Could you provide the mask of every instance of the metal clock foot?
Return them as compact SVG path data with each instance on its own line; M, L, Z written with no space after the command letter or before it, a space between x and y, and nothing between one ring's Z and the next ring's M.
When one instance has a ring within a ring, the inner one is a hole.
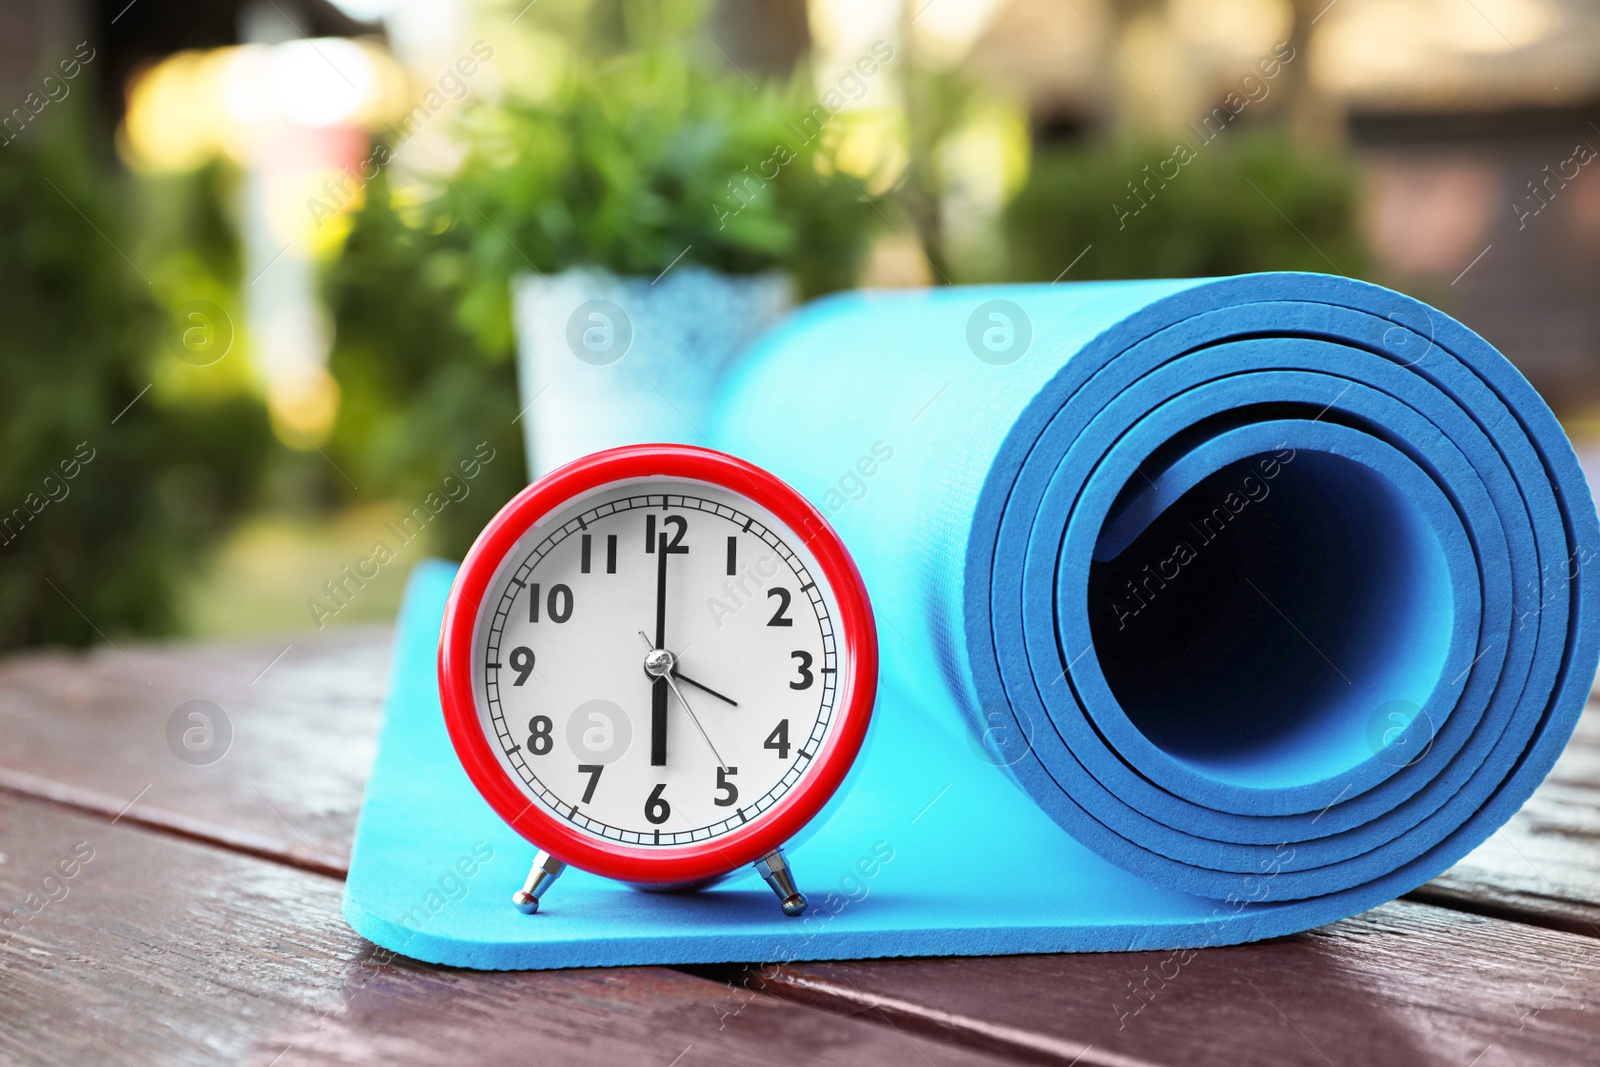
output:
M784 914L789 917L800 917L807 907L807 899L797 888L792 871L780 847L762 857L754 865L780 901Z
M539 910L541 898L566 869L567 864L541 850L537 854L523 887L513 895L512 902L521 913L531 915Z

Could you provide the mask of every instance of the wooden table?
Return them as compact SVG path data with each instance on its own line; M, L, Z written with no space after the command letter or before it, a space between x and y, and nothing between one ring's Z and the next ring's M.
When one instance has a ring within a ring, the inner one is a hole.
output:
M370 627L268 643L103 648L89 653L37 652L0 660L0 908L11 909L0 930L0 1064L530 1064L615 1062L647 1065L1049 1063L1093 1065L1266 1064L1600 1064L1600 708L1592 708L1553 775L1512 823L1449 873L1406 898L1313 932L1259 944L1206 950L1175 973L1167 953L907 960L784 966L775 973L742 966L499 973L450 970L390 957L352 933L339 916L340 886L381 711L389 632ZM198 697L216 702L230 718L235 736L225 758L204 767L183 763L168 749L167 723L177 705Z

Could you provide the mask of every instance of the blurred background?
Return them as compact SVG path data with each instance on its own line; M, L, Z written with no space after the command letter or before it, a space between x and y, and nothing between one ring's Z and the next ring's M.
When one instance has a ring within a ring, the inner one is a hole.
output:
M1332 271L1382 282L1448 310L1496 344L1535 383L1580 443L1600 430L1600 61L1600 8L1573 0L184 0L0 0L0 647L145 635L286 633L392 618L406 570L426 554L460 555L487 518L527 481L521 420L542 417L518 400L513 285L519 277L594 268L645 280L688 269L785 279L799 299L846 287L1207 275L1274 269Z

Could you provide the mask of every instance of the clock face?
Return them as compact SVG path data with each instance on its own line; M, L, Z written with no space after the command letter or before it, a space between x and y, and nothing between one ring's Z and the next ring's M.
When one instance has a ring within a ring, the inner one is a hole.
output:
M480 726L499 765L533 805L587 838L639 848L669 850L723 838L759 821L812 774L838 720L838 695L850 691L849 643L840 640L838 596L802 539L760 504L720 486L696 480L655 477L617 481L579 495L540 519L517 539L488 582L474 626L471 668Z

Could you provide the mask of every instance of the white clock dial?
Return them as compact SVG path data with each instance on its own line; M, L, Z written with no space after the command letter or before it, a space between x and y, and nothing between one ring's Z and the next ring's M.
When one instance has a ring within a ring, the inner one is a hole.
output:
M578 830L602 840L668 848L715 838L760 818L810 772L835 720L837 694L848 690L850 662L838 639L836 596L801 539L763 508L737 493L701 481L652 479L617 482L576 499L525 532L491 581L474 636L473 672L483 728L503 766L529 799Z

